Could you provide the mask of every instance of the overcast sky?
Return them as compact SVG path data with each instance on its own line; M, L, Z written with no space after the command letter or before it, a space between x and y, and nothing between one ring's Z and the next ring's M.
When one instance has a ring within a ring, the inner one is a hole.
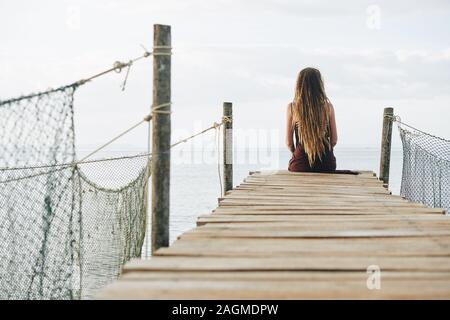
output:
M328 96L335 105L340 145L366 145L378 147L383 107L392 105L404 121L435 134L450 138L449 118L450 114L450 1L392 1L222 0L129 0L125 1L1 0L0 5L0 99L70 83L112 66L113 61L139 56L142 52L141 44L150 49L152 45L153 24L159 23L172 25L173 57L173 121L174 139L209 125L220 118L222 101L234 102L235 127L244 131L263 129L276 135L277 142L283 143L285 108L293 96L296 74L305 66L314 66L322 71ZM138 121L147 113L151 102L151 59L138 63L132 68L125 93L119 90L124 74L106 76L78 89L75 102L77 143L82 146L98 144ZM143 128L119 143L145 146L146 132Z

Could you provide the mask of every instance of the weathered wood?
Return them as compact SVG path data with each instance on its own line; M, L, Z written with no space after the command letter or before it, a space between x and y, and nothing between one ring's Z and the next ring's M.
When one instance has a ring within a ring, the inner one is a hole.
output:
M169 244L169 217L170 195L170 160L171 126L170 107L171 97L171 56L167 53L171 53L171 30L170 26L162 25L154 25L154 43L153 66L153 114L152 123L153 127L152 134L152 239L152 253L161 247L167 247Z
M338 223L344 221L365 221L369 222L374 221L381 221L388 222L401 220L402 221L443 221L439 215L422 214L418 213L413 216L409 215L402 215L382 214L366 216L362 215L342 215L338 216L331 213L328 215L280 215L276 214L272 215L258 215L254 214L240 215L214 214L200 215L197 221L197 225L200 226L207 224L222 223L233 223L238 224L238 223L261 222L288 222L292 221L299 222L317 222Z
M368 172L357 175L336 175L277 171L270 174L255 172L240 185L230 191L220 200L219 205L210 215L200 215L197 228L184 233L170 247L157 250L150 261L134 260L126 265L121 279L102 292L99 298L194 299L323 299L328 298L363 299L427 299L450 298L450 217L443 215L443 209L428 208L421 204L409 202L398 196L389 195L379 180ZM380 290L369 290L367 286L367 268L372 265L378 266L382 273Z
M424 220L417 220L401 219L388 221L380 220L343 220L341 221L330 219L330 221L323 220L313 221L273 221L255 222L249 221L246 223L224 222L226 223L208 223L203 226L197 228L196 230L209 231L213 231L217 229L225 230L248 230L252 231L269 230L283 230L288 231L293 230L297 231L308 230L321 230L332 231L339 230L350 231L356 229L364 229L368 230L375 229L385 230L390 229L399 229L408 230L408 228L426 230L431 227L436 230L445 229L450 229L450 219Z
M380 180L384 182L388 187L389 183L390 157L391 151L392 129L394 112L393 108L388 107L384 109L383 120L383 125L381 143L381 147L380 170Z
M315 256L359 256L363 255L378 256L450 256L450 237L425 237L417 238L413 237L381 238L323 238L301 239L269 238L262 239L248 238L243 239L223 238L217 238L212 241L208 238L183 238L178 240L169 248L162 248L155 253L159 256L222 256L249 257L256 256L269 257L276 256L280 258L294 256L310 257Z
M223 192L224 194L233 188L233 128L232 103L228 102L223 102L223 114L224 120L229 120L224 123L223 138L223 175L224 179Z
M312 256L308 258L302 257L284 257L282 260L277 257L179 257L153 257L151 261L141 260L132 260L124 270L124 273L135 271L249 271L309 271L314 270L321 271L366 271L368 266L373 265L378 265L382 270L412 271L416 270L421 271L443 271L450 272L450 257L441 256L417 257L374 256L362 255L360 256Z
M402 237L425 237L450 236L450 230L447 228L427 230L422 230L412 227L399 229L391 228L382 229L356 228L349 230L324 230L321 228L318 230L291 230L282 228L271 230L253 230L239 229L219 228L215 230L199 228L185 233L181 236L181 240L188 237L207 237L211 239L222 238L310 238L372 238L387 237L391 238Z
M213 299L219 300L224 299L234 300L239 299L347 299L450 299L450 281L439 279L435 280L425 279L425 280L413 278L401 280L392 280L388 278L383 281L381 290L368 290L366 286L367 274L360 272L360 278L352 281L343 277L340 271L332 280L328 279L322 280L313 279L284 281L274 281L262 279L250 280L228 280L220 281L216 279L206 280L172 279L156 281L130 280L124 280L111 286L100 294L98 298L107 299Z
M290 271L292 272L276 271L234 272L225 271L203 272L177 271L159 271L157 272L128 272L123 275L123 279L143 281L148 280L158 281L165 280L185 280L185 279L202 281L207 280L217 280L221 281L240 280L267 280L284 281L319 280L331 280L339 278L343 280L352 280L365 281L368 274L360 272L352 272L338 273L330 271L318 272L302 272ZM388 271L383 272L383 278L395 281L398 280L412 280L416 279L423 280L450 280L450 273L442 272L435 272L411 271L406 272Z
M309 216L318 215L346 215L344 216L353 215L368 215L366 216L385 214L403 214L408 213L412 214L417 213L423 214L424 213L436 215L443 215L443 209L435 209L416 207L379 207L375 208L365 207L346 207L342 206L337 209L330 206L315 207L311 205L309 206L285 206L281 207L271 206L255 206L221 207L214 210L213 215L217 214L238 215L246 215L250 214L259 215L271 215L275 214L282 215L305 215Z

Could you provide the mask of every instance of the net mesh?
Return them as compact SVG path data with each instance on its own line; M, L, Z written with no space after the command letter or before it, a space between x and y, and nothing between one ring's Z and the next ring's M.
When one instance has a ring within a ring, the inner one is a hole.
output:
M148 154L86 162L75 164L75 138L73 120L73 96L77 86L67 86L59 89L0 102L0 262L0 299L75 299L90 298L102 287L118 276L124 263L133 257L139 257L145 234L147 185L150 163Z
M448 213L450 212L450 141L426 133L404 124L400 122L398 125L403 148L403 163L401 187L401 195L412 201L423 203L431 207L442 208Z

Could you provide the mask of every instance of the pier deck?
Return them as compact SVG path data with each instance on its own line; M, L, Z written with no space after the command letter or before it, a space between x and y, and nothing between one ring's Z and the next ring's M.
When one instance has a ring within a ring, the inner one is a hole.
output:
M151 260L133 260L126 265L119 280L106 287L97 297L105 299L257 299L398 298L450 298L450 220L441 209L432 209L390 194L372 172L362 172L357 175L276 172L253 172L244 182L226 194L212 214L200 216L197 227L181 235L171 247L159 249Z

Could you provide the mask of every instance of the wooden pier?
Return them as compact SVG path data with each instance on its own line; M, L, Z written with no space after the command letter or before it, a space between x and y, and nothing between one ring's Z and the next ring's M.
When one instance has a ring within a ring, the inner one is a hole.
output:
M183 234L170 247L158 249L150 260L133 260L126 265L119 280L108 286L97 297L102 299L326 299L330 298L347 299L417 299L450 298L450 219L439 209L432 209L390 194L372 172L362 172L357 175L305 173L290 173L286 171L252 173L243 183L227 193L212 214L199 216L197 228Z

